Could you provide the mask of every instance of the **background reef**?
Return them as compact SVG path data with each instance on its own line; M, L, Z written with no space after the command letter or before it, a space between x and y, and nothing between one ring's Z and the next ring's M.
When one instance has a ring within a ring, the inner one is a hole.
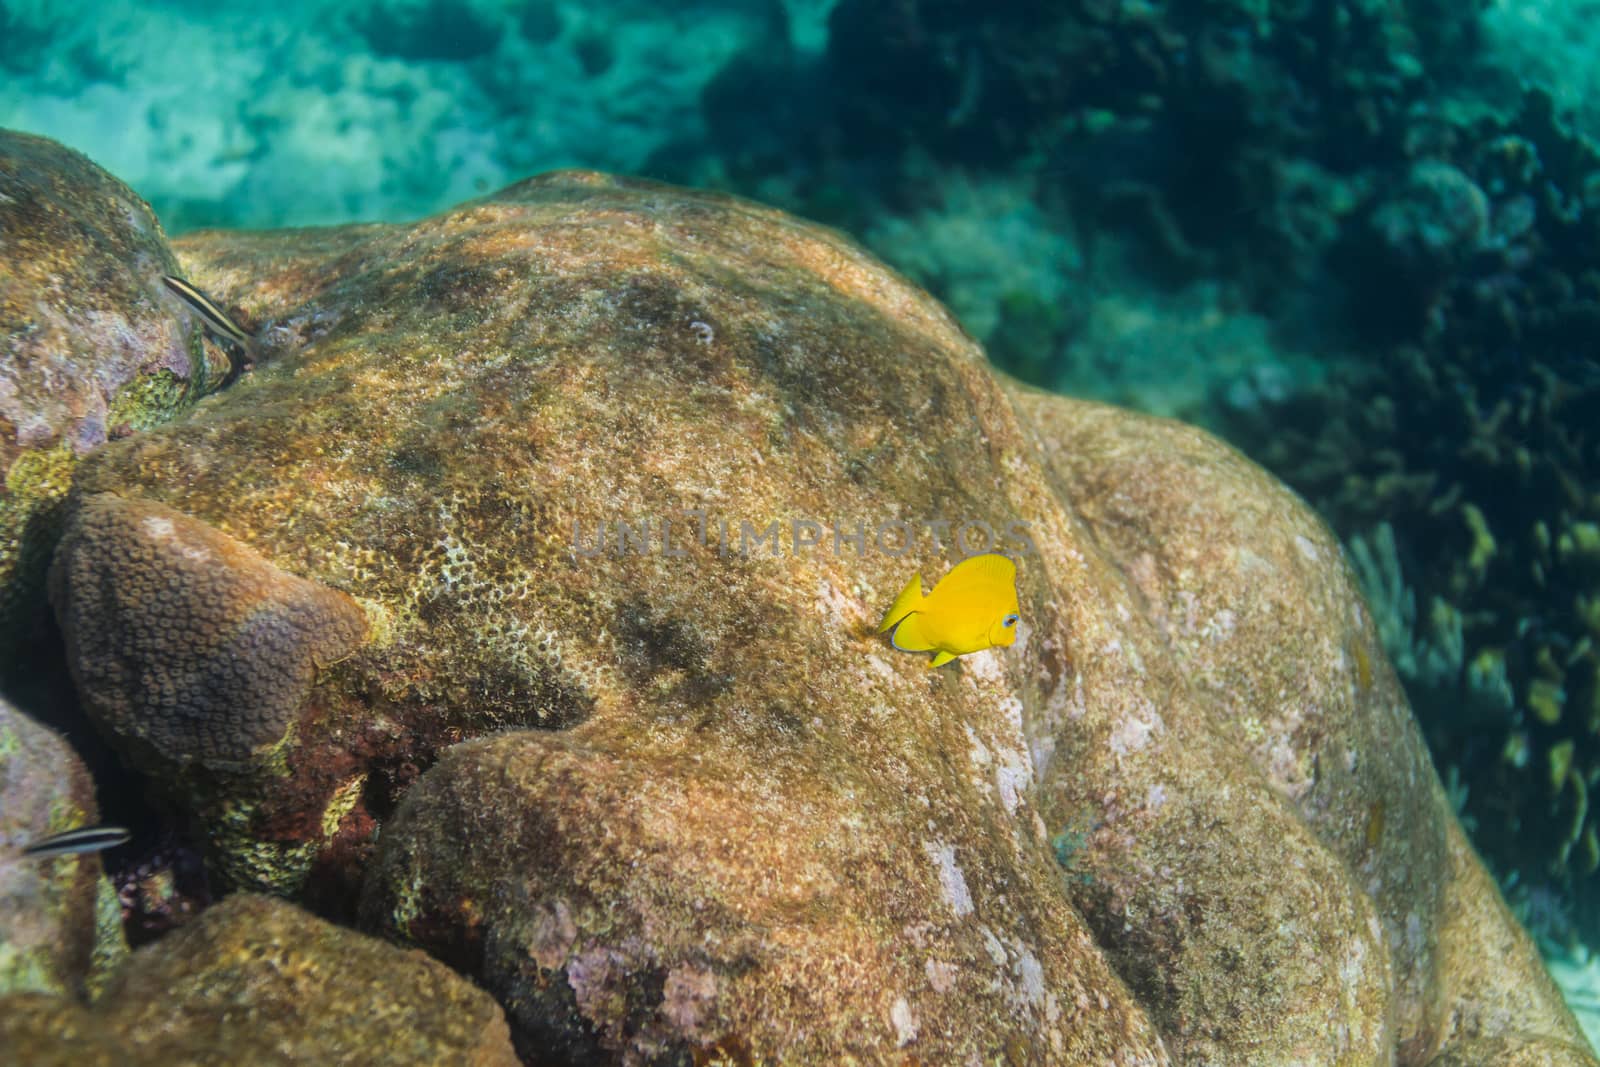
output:
M1551 955L1578 961L1600 940L1600 817L1589 797L1600 780L1600 159L1600 28L1592 4L1556 0L1086 0L998 5L956 0L723 0L692 5L411 0L285 4L265 18L244 5L0 2L0 126L46 133L86 152L148 200L168 231L414 218L552 166L579 164L742 193L847 230L946 302L997 363L1030 384L1180 416L1215 430L1297 489L1345 542L1454 804L1514 906ZM2 565L60 526L59 485L26 515L0 513ZM188 404L199 352L175 343L153 407Z

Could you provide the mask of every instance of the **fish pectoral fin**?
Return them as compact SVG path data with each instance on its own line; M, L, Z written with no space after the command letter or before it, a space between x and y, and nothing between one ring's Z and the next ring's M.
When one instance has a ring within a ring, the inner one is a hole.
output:
M918 652L932 649L935 645L925 636L922 616L914 613L902 620L894 631L891 641L895 648L904 651Z
M924 599L921 576L915 574L895 599L878 628L879 633L886 632L918 608Z
M940 650L933 658L929 664L929 669L937 668L955 659L956 655L948 651Z

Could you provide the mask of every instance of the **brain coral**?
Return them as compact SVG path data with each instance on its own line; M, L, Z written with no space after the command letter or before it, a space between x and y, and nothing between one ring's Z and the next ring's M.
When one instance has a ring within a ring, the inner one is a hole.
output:
M196 762L218 770L239 766L281 741L307 696L317 670L349 654L365 635L365 614L347 595L284 572L236 540L196 520L155 503L101 494L83 499L72 511L51 572L51 595L68 642L70 664L79 692L102 727L133 752L155 752L163 764Z
M252 312L265 323L259 370L185 419L100 449L78 468L79 515L60 554L63 616L86 697L127 741L172 746L163 766L200 755L260 765L283 720L251 710L249 740L230 745L167 708L166 662L195 678L259 605L282 607L287 571L362 599L374 638L323 675L265 773L223 781L192 806L241 863L260 845L299 851L318 878L291 878L341 908L364 877L363 921L421 945L477 978L504 1003L527 1056L558 1062L1425 1064L1444 1052L1484 1065L1515 1046L1590 1062L1554 988L1460 833L1334 538L1291 494L1205 434L1111 409L1011 390L942 307L838 235L745 202L598 175L568 172L537 178L413 225L187 238L180 250L199 285L215 270L253 278ZM1024 625L1015 646L934 671L863 633L914 571L938 576L984 531L1012 531ZM181 639L140 618L175 578Z

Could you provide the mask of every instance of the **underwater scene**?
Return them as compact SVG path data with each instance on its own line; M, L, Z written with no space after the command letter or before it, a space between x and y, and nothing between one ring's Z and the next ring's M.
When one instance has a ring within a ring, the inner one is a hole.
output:
M7 1064L1078 1065L1600 1067L1600 643L1600 3L1587 0L353 0L0 0L0 1061Z

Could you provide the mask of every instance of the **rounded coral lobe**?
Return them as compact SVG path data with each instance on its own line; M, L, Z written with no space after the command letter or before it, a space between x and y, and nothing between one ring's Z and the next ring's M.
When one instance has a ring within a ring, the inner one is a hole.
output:
M153 755L163 762L223 768L247 764L283 738L307 698L316 670L353 652L366 632L363 610L346 594L285 572L243 544L199 520L153 502L96 493L80 502L71 515L51 573L51 598L68 643L71 667L81 695L103 729L130 745L136 755Z

